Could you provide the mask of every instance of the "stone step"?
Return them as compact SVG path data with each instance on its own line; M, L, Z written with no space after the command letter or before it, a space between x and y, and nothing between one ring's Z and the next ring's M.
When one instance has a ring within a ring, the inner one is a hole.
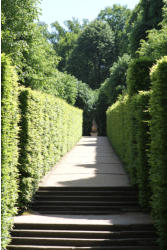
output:
M108 190L104 191L100 190L86 190L88 191L80 190L74 190L76 191L68 190L57 190L57 191L53 189L54 190L40 190L36 192L36 195L45 196L99 196L127 196L125 197L133 196L137 197L137 192L132 190L133 191L128 191L124 190L120 191L112 191Z
M18 222L14 224L14 229L26 229L45 230L70 230L93 231L112 231L116 232L125 231L149 231L155 231L155 229L152 224L134 224L122 225L98 224L86 224L88 223L83 224L79 223L75 224L67 224L49 223L51 224L43 223L21 223Z
M68 216L77 215L93 215L91 216L96 215L117 215L115 214L119 215L120 213L120 215L125 212L141 212L141 210L136 208L137 209L130 208L132 209L113 210L115 209L109 210L104 210L106 211L101 210L95 211L97 210L87 211L74 211L70 210L72 211L66 210L68 211L64 210L65 211L59 210L56 211L52 210L53 211L44 210L38 211L34 209L33 211L32 209L32 212L37 213L40 215L46 215L44 216L51 215L67 215L65 216L70 215Z
M130 206L134 207L139 206L137 201L109 201L109 200L101 202L99 201L81 201L75 200L69 201L63 200L65 201L35 201L31 203L31 206L34 207L34 206L41 207L53 207L51 206L55 207L64 206L66 207L77 206L81 207L79 206L87 207L92 206L105 207L113 207L126 206Z
M62 207L61 206L57 207L46 207L42 206L44 207L32 207L32 211L40 213L38 214L47 215L52 214L57 215L55 214L70 215L106 215L119 214L131 212L141 212L141 209L137 207L130 207L132 206L126 207L107 207L87 206L83 207L83 206L78 207L80 206Z
M146 230L140 231L86 231L76 230L78 231L72 230L34 230L28 230L20 229L16 229L11 232L11 235L14 237L45 237L52 238L50 237L70 238L100 238L106 239L115 238L125 238L129 237L142 238L140 237L147 238L156 238L157 236L155 232L156 231L144 231Z
M131 245L143 246L147 245L148 247L151 246L156 245L156 240L152 238L140 238L114 239L96 239L90 238L92 239L74 238L56 238L28 237L12 237L12 244L17 245L24 245L26 244L31 245L35 245L54 246L82 246L80 247L89 246L87 247L94 246L133 246Z
M40 195L36 194L33 201L71 201L75 200L80 201L100 201L98 202L107 201L137 201L138 198L137 195L131 195L127 196L123 195L117 195L100 196L84 195L80 196L74 195L68 195L58 196L51 194L46 194Z
M86 186L88 187L82 186L72 187L68 186L66 187L50 186L39 186L39 191L101 191L99 192L104 191L124 191L122 192L129 191L133 192L137 191L137 189L133 187L129 186L117 186L113 187L107 186Z
M51 246L31 245L15 245L11 244L13 245L9 245L7 249L10 250L45 250L43 249L48 250L159 250L159 247L155 246L149 246L149 249L147 245L145 246L134 246L136 245L130 246L110 246L90 247L82 247L64 246Z

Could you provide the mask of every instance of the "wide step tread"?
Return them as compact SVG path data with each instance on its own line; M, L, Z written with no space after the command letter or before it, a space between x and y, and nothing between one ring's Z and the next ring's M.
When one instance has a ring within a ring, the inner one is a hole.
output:
M106 231L77 231L67 230L69 231L63 230L16 230L16 229L12 231L12 236L15 237L52 237L71 238L96 238L101 238L105 239L116 238L125 238L134 236L136 238L142 238L140 237L147 238L156 238L156 236L155 232L147 231L120 231L116 232Z
M137 192L132 191L128 191L128 192L121 190L123 191L112 191L108 190L104 191L98 191L94 190L86 191L83 190L79 191L80 190L72 191L60 191L52 190L54 191L46 190L41 190L43 191L39 191L35 194L40 195L61 196L71 195L76 196L80 195L81 196L87 195L88 196L100 196L98 195L107 196L111 196L126 195L128 196L133 195L137 196Z
M81 239L72 238L74 239L68 238L44 238L26 237L13 237L12 240L13 244L22 244L22 245L26 244L37 245L41 245L66 246L112 246L116 246L123 245L121 246L132 245L141 245L139 246L146 245L151 246L156 244L155 240L151 238L145 238L147 239L140 238L142 239L137 238L119 239L87 239L79 238Z
M155 231L155 228L150 224L137 224L123 225L119 225L101 224L57 224L51 223L53 224L39 223L35 223L37 224L31 223L15 223L15 224L14 228L17 229L34 229L34 228L38 230L68 230L95 231L139 231L144 230Z
M94 206L104 207L105 206L135 206L139 206L138 203L139 202L129 201L115 202L113 201L105 201L101 202L97 201L76 201L72 200L74 201L37 201L32 203L32 205L43 206L41 205L46 206L46 205L53 206L70 205L86 206L94 204Z
M46 195L44 196L40 195L36 195L34 199L34 202L39 202L39 201L43 202L54 201L75 201L87 201L98 202L96 201L103 203L101 202L110 201L117 202L121 201L124 202L126 201L131 202L135 202L137 201L137 197L135 196L127 196L129 197L123 196L85 196L87 195L81 196L58 196Z
M158 250L160 249L156 246L152 246L150 247L152 248L148 249L148 246L112 246L106 247L108 246L101 247L103 246L97 247L82 247L64 246L48 246L32 245L25 245L27 246L21 245L9 245L7 249L8 250L42 250L76 250L110 250L143 250Z

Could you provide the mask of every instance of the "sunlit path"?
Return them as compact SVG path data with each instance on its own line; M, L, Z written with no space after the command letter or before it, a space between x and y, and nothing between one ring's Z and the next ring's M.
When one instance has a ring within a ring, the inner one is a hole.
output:
M109 142L107 137L83 137L75 147L62 159L60 163L55 166L52 170L43 180L39 186L129 186L129 182L128 177L120 161L114 152Z

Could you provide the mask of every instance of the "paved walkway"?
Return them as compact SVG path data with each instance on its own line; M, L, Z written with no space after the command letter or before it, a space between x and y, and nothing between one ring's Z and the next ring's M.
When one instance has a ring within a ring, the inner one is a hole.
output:
M126 173L120 161L114 152L107 138L108 137L83 137L75 147L68 153L62 159L43 179L40 184L40 186L108 186L130 186L128 178ZM14 223L32 223L36 224L41 223L64 223L71 224L69 223L98 224L124 224L122 225L131 224L143 224L152 223L150 216L141 212L137 213L127 213L120 215L53 215L41 216L43 215L33 214L18 216L14 218Z
M129 181L124 169L120 161L114 152L109 142L107 137L82 137L78 144L51 170L47 176L45 176L39 186L130 186Z

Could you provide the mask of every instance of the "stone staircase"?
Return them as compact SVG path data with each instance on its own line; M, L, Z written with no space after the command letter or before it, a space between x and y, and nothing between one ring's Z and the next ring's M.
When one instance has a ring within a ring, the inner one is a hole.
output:
M96 250L107 250L111 249L118 250L157 250L159 249L156 242L157 237L156 236L155 230L151 224L144 223L114 224L103 223L99 224L86 222L84 224L79 221L76 223L41 223L16 223L12 232L12 241L8 248L10 250L14 249L23 250L43 249L68 250L74 249L79 250L89 249ZM137 191L130 187L48 187L40 187L35 196L30 208L37 214L45 216L67 215L75 217L80 215L90 217L96 215L99 219L103 216L121 215L129 213L137 213L141 211L137 201Z
M13 240L12 244L7 248L10 249L26 250L35 249L67 249L77 249L75 250L84 249L91 249L93 250L98 249L107 250L111 249L120 250L131 250L129 249L138 250L148 250L157 249L155 241L156 237L154 229L151 225L116 226L108 225L81 225L83 224L77 225L50 224L52 225L42 224L36 225L27 223L25 224L16 224L14 229L12 233Z
M31 205L32 210L38 212L42 214L78 214L118 214L124 212L136 212L141 210L138 204L137 197L137 191L130 187L40 187Z

